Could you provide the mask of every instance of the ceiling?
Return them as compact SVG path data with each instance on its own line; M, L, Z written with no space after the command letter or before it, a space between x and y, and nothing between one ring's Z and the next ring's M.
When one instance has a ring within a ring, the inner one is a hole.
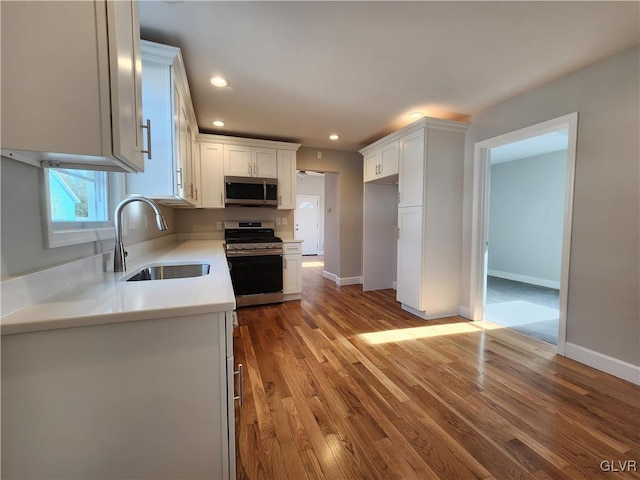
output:
M462 120L509 98L639 44L640 2L458 2L454 1L434 2L224 2L167 0L140 2L141 37L145 39L181 47L200 132L214 133L299 142L306 146L344 150L357 150L412 121L408 115L416 110L435 117ZM230 79L230 86L222 89L211 86L210 79L215 73ZM211 122L218 119L227 122L224 128L215 128ZM341 137L335 142L327 138L334 132Z
M568 133L566 129L563 131L551 132L546 134L532 137L522 140L491 148L490 153L490 161L491 165L527 158L533 157L549 153L566 150L568 149Z

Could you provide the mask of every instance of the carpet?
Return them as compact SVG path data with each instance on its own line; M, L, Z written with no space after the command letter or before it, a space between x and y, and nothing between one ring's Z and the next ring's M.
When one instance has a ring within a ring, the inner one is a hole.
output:
M487 304L485 308L485 319L547 342L557 345L557 336L559 312L555 309L523 301L512 301L499 303Z

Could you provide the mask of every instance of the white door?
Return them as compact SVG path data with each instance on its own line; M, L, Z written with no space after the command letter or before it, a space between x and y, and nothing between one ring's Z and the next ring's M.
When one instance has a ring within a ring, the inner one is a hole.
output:
M319 233L319 195L296 195L295 226L294 238L297 240L303 240L302 247L302 255L318 255Z

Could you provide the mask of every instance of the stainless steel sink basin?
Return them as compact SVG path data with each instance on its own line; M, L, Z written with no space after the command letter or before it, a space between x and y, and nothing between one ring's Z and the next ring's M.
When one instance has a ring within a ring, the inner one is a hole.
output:
M136 281L157 280L195 277L208 275L210 270L210 264L188 264L184 265L164 265L145 267L131 277L126 280L128 281Z

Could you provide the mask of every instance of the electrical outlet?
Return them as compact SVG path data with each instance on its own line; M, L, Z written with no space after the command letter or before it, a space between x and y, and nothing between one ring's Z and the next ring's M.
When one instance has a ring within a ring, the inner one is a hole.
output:
M275 221L276 225L276 226L280 226L281 224L281 217L276 217Z
M144 218L144 225L145 229L148 229L149 227L148 215L145 211Z
M129 214L128 217L128 230L132 231L137 229L137 223L135 217L135 215L131 214Z
M218 230L222 230L222 222L218 221L217 223L216 221L216 229Z
M317 151L317 159L322 159L322 153L321 151Z
M288 222L287 219L287 217L282 217L282 225L286 226Z

